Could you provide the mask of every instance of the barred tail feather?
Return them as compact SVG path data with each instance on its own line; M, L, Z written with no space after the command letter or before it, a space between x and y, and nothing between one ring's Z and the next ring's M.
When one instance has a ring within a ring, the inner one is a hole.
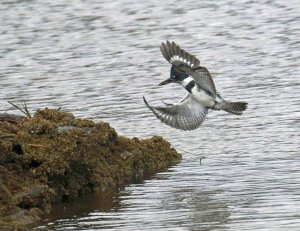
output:
M245 102L227 102L225 101L220 104L220 109L232 114L240 115L245 111L247 107L247 103Z

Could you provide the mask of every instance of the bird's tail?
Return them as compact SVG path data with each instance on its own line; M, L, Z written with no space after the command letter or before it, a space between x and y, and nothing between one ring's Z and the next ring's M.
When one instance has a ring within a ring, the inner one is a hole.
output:
M216 109L219 110L223 110L229 113L233 114L240 115L245 111L247 107L247 103L245 102L233 102L223 101L223 102L216 105Z

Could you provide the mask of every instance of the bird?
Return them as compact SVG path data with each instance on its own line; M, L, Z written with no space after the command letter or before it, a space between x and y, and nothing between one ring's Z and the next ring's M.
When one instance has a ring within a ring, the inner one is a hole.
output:
M187 52L174 42L166 41L161 44L160 49L163 56L171 65L170 73L170 77L158 85L160 86L172 83L180 84L187 92L186 96L178 102L171 104L167 103L162 107L156 107L150 106L145 97L143 96L144 103L154 114L160 121L174 128L182 130L193 130L199 127L204 121L208 113L208 109L217 110L223 110L231 114L240 115L247 109L247 102L230 102L225 100L216 90L214 82L210 73L206 67L200 65L200 61L193 55Z

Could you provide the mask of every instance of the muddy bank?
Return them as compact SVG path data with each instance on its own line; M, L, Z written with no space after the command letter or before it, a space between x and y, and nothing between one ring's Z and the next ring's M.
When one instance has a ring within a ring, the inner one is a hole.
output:
M124 185L135 180L141 179L145 176L163 170L179 161L181 157L168 143L160 137L154 137L144 140L136 138L131 139L118 135L114 129L104 122L97 123L83 119L77 119L71 114L52 109L44 109L36 112L32 119L26 118L0 119L0 230L23 230L37 220L42 214L50 211L52 204L64 200L73 199L87 192L98 190L103 191Z

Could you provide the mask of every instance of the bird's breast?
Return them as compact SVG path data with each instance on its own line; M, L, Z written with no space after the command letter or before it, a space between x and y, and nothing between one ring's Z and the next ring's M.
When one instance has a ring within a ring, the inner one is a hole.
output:
M192 93L191 93L194 99L201 104L207 107L213 107L215 104L215 98L211 96L208 92L202 89L196 88L196 87L192 89Z

